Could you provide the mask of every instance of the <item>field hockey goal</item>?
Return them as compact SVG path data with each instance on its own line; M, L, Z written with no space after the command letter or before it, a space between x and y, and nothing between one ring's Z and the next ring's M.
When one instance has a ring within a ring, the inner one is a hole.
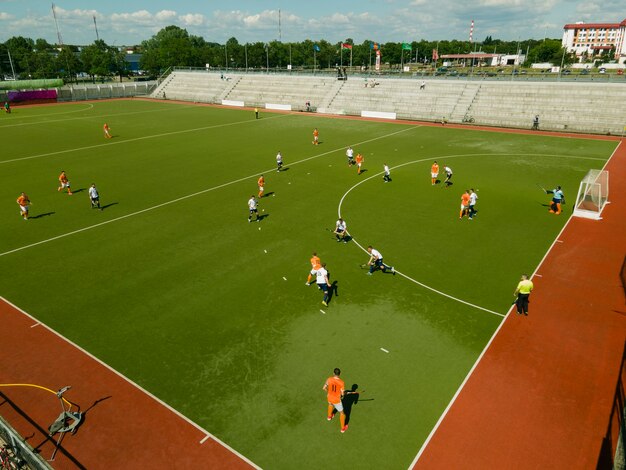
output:
M588 218L597 220L601 219L601 214L604 207L608 202L609 180L609 176L608 171L602 170L595 170L591 169L583 179L580 184L576 201L574 208L574 215L580 217Z

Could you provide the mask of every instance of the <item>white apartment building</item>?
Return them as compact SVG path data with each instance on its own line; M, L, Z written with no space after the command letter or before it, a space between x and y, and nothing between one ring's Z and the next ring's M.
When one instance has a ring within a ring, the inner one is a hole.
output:
M580 22L565 25L562 41L562 46L569 52L574 52L578 57L584 53L591 55L606 54L610 49L615 49L615 58L617 59L622 56L626 56L626 19L620 23L586 23Z

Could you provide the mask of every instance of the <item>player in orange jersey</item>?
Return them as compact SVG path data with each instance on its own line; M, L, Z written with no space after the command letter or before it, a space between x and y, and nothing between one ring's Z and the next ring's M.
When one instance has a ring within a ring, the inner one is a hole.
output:
M432 185L435 185L436 184L439 172L439 166L436 160L431 167L431 181Z
M259 192L258 193L258 198L262 198L264 193L265 180L263 175L261 175L258 179L257 183L258 185Z
M62 171L58 178L60 185L58 188L58 191L62 191L63 189L67 188L68 195L72 195L72 192L70 187L70 183L66 174L65 171Z
M319 143L319 132L317 128L315 128L313 132L313 142L311 142L315 145L318 145Z
M361 153L357 153L355 160L357 167L357 174L361 174L362 170L362 164L364 160L364 158Z
M19 197L18 197L16 202L17 202L20 207L20 214L23 218L24 220L28 220L29 210L29 206L31 203L27 195L26 195L23 191Z
M459 219L462 219L464 215L468 212L470 200L470 194L469 190L465 190L465 191L461 197L461 201L462 201L460 210L460 214Z
M110 133L110 129L107 123L104 123L103 128L105 138L112 138L111 134Z
M328 378L323 386L323 390L327 392L328 412L327 420L329 421L333 419L335 410L340 413L341 432L344 433L348 427L345 423L345 414L341 400L345 392L345 383L340 377L341 370L335 367L333 376Z
M308 276L307 280L306 285L310 287L312 279L316 274L317 270L321 268L321 261L319 257L317 256L316 252L313 252L310 261L311 265L311 269Z

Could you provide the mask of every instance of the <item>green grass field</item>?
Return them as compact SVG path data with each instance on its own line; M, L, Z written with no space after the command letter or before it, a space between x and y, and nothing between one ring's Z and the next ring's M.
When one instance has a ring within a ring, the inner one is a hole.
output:
M132 379L264 468L407 468L501 320L512 303L512 293L521 273L532 273L569 217L580 179L591 168L601 168L616 146L614 142L336 119L307 114L262 114L258 121L250 111L135 100L71 104L49 107L18 108L0 119L3 150L0 160L0 294ZM365 392L353 411L348 432L342 435L336 420L328 424L322 384L337 366L347 384L358 383ZM311 251L317 251L337 284L337 294L326 309L315 286L305 287ZM359 266L369 259L357 244L375 246L401 274L367 276ZM264 220L248 224L247 198L255 193L258 174L266 174L266 192L273 193L259 202ZM548 214L549 198L536 185L563 186L569 205L560 217ZM470 187L478 189L478 216L472 221L458 219L461 192ZM435 159L452 167L454 186L430 185L430 165ZM334 242L329 232L341 211L355 240L347 244ZM349 144L365 156L364 175L346 166L345 149ZM31 221L21 220L15 199L24 190L32 199ZM91 210L86 188L96 182L105 211ZM71 197L56 191L59 171L66 170L75 192ZM392 183L382 183L382 166L386 161L392 168ZM287 171L275 172L275 154L281 150ZM103 139L102 123L110 124L114 139ZM311 145L313 127L320 128L320 146ZM413 280L450 296L429 290Z

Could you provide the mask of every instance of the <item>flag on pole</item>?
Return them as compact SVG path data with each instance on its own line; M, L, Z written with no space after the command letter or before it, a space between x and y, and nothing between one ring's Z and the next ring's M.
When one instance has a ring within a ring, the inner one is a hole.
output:
M320 49L319 45L315 44L313 46L314 51L319 52L320 52L321 49Z
M370 49L375 50L380 50L380 44L375 42L371 42L370 45Z
M407 50L412 51L412 48L411 44L407 43L402 43L402 50Z
M350 50L354 47L351 44L347 43L342 43L341 48L344 49L350 49Z
M432 59L436 61L439 58L437 49L433 49L432 52Z

